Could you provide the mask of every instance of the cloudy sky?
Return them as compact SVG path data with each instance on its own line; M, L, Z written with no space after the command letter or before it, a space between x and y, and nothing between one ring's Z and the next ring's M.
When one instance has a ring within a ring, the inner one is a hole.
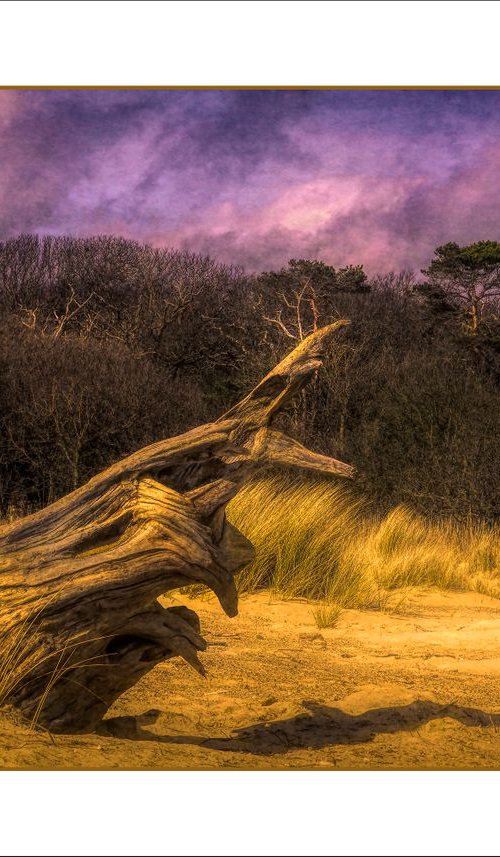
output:
M487 238L500 240L500 91L22 91L0 90L0 240L24 232L85 235L113 233L162 246L189 248L257 271L283 265L291 257L319 258L335 265L363 263L370 273L423 267L436 245L452 240L462 243Z

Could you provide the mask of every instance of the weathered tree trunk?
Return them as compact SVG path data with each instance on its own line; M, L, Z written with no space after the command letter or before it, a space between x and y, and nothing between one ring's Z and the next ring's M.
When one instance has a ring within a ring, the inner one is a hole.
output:
M97 475L85 485L45 509L0 528L0 643L11 659L7 701L56 733L93 731L115 699L161 661L179 655L203 673L197 652L205 647L196 613L184 607L162 608L157 597L187 584L204 583L216 593L225 612L232 617L237 614L237 596L233 574L253 558L253 546L225 519L225 505L261 463L270 463L302 467L330 474L352 475L352 467L310 451L286 436L269 428L273 416L313 377L321 362L322 351L332 333L348 322L339 321L310 335L246 397L216 422L144 448Z

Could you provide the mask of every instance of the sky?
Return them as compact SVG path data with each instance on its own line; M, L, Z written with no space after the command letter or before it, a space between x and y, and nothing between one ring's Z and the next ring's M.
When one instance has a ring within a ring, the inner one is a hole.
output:
M280 268L291 258L317 258L335 266L362 263L370 274L421 268L428 263L435 247L448 241L467 243L483 239L500 240L500 91L366 90L239 90L0 90L0 241L24 232L79 235L114 234L161 246L192 250L255 271Z

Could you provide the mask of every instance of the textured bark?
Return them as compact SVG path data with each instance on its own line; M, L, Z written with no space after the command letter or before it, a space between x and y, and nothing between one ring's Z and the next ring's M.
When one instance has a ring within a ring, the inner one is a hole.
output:
M80 488L41 511L0 528L0 644L11 653L12 679L7 701L55 732L93 731L115 699L161 661L179 655L204 674L197 652L206 648L196 614L185 607L163 608L156 599L169 591L192 583L202 583L213 589L228 616L237 614L237 596L233 573L253 558L253 546L225 519L225 505L263 462L302 468L351 477L352 467L313 452L269 426L273 417L315 374L330 335L347 321L339 321L305 338L249 395L216 422L147 447L113 465Z

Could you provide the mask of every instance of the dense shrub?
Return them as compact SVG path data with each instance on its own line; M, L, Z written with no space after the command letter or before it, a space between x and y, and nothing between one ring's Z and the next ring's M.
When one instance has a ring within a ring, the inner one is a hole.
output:
M472 336L457 311L444 313L417 288L410 273L368 281L360 265L336 271L323 263L295 259L283 270L250 277L239 270L193 254L157 249L109 236L85 239L21 237L0 244L0 508L4 515L12 506L36 508L67 492L116 459L151 441L214 418L244 393L306 333L341 316L351 318L351 326L335 340L319 378L281 420L290 432L311 446L355 464L359 471L359 490L383 511L401 502L422 513L463 519L471 514L491 520L498 515L500 490L500 349L498 345L498 307L484 307L480 327Z

